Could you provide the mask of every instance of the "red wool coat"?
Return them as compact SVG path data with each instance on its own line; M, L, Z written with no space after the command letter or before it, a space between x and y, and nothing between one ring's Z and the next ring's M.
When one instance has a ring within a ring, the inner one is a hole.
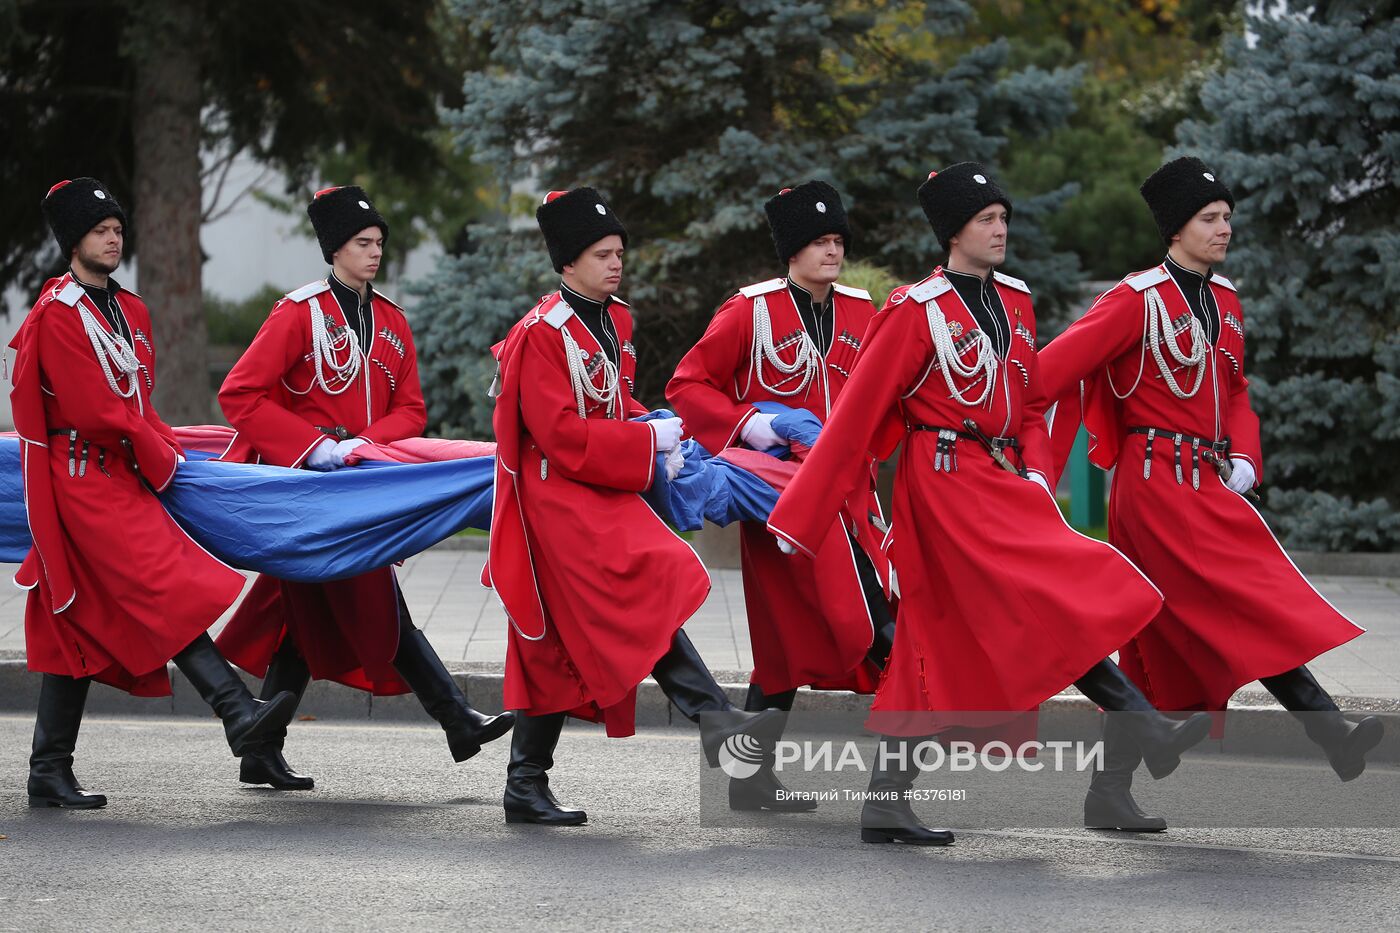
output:
M112 366L117 391L111 388L85 324L111 336L113 329L69 273L48 282L10 345L16 350L12 410L22 449L26 508L34 544L14 580L29 592L25 617L27 659L30 670L76 677L88 677L143 697L170 694L166 663L205 630L237 599L243 576L207 553L174 522L155 495L174 479L180 447L149 401L155 385L156 359L150 313L138 295L122 289L116 299L131 334L139 370L130 378ZM50 435L58 429L77 430L77 440L70 443L69 433Z
M842 517L833 519L813 561L792 561L782 554L761 522L741 524L741 556L747 614L755 665L752 678L769 695L809 684L873 692L879 673L864 658L873 638L873 622L862 592L846 527L853 527L861 547L871 559L882 580L888 580L888 567L872 517L884 520L874 490L874 461L870 463L867 483L854 494ZM765 356L755 365L755 306L761 302L779 359L790 366L798 355L804 326L783 278L745 287L719 308L700 341L683 357L667 387L667 397L689 432L712 453L739 444L742 428L756 412L755 402L770 401L805 409L824 422L846 384L874 309L867 292L837 284L835 288L833 341L823 355L818 373L801 392L802 370L784 377Z
M915 429L919 425L960 430L969 417L989 436L1017 436L1030 471L1049 472L1050 454L1035 349L1035 318L1025 283L997 274L997 286L1012 337L1006 360L998 360L986 401L971 407L953 398L952 388L974 401L986 383L985 374L967 378L944 371L935 352L934 328L942 328L968 366L977 355L977 324L951 284L937 271L922 282L896 290L870 326L857 366L811 455L772 513L768 527L810 555L845 498L867 482L867 458L885 459L904 441L896 477L889 552L901 596L894 650L874 703L873 726L892 735L929 731L921 716L904 725L898 713L926 711L1017 711L1030 710L1074 681L1148 623L1162 603L1151 583L1113 548L1072 531L1041 487L997 466L974 440L957 440L952 470L934 468L938 432Z
M320 315L333 340L349 324L326 280L319 280L290 293L276 304L251 345L229 373L220 390L218 401L237 434L222 459L299 468L312 448L328 437L320 428L344 428L348 435L383 444L422 434L427 422L412 332L401 308L376 291L373 300L372 341L361 349L361 368L348 383L323 365L324 388L317 380L317 363L313 351L313 315ZM391 664L398 648L398 603L393 568L384 568L349 579L317 584L296 583L260 576L216 642L231 662L261 677L283 637L289 632L315 678L333 680L382 695L409 691Z
M542 298L497 347L499 390L492 424L498 445L494 510L484 584L495 589L510 618L503 705L535 715L564 711L605 724L609 735L630 735L634 730L636 685L649 674L683 624L703 604L711 581L694 551L671 531L640 495L654 481L654 428L627 420L647 411L631 397L636 365L628 307L614 300L608 312L622 349L617 395L613 406L576 396L565 352L576 352L596 388L605 386L602 348L557 292ZM566 336L578 348L566 350Z
M1039 354L1047 393L1058 400L1054 430L1056 453L1063 462L1082 418L1091 436L1090 458L1105 470L1115 466L1108 525L1110 540L1141 567L1163 592L1166 605L1152 624L1122 648L1120 662L1158 707L1170 709L1222 709L1236 689L1256 679L1288 671L1363 632L1331 606L1297 570L1256 511L1244 498L1229 490L1210 465L1200 465L1198 490L1193 482L1191 442L1181 445L1182 481L1177 482L1171 433L1154 437L1150 475L1143 476L1147 437L1127 431L1133 427L1157 427L1210 440L1230 439L1233 455L1247 457L1263 475L1258 421L1250 406L1245 375L1244 315L1232 283L1216 274L1209 284L1220 314L1217 341L1208 351L1202 384L1194 396L1184 399L1171 392L1150 349L1145 329L1147 294L1155 290L1173 322L1191 314L1185 297L1163 265L1130 276L1099 298L1086 314ZM1179 386L1188 392L1195 383L1193 372L1164 353ZM1189 350L1189 331L1173 336L1184 354Z

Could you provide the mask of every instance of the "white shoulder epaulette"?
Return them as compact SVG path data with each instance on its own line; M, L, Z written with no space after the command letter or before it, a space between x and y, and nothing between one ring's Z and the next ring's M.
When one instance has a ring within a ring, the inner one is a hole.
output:
M782 278L776 278L759 283L749 285L744 287L739 290L740 294L747 298L752 298L784 288L786 284L786 280Z
M952 284L941 275L935 275L917 284L907 292L907 297L920 302L927 302L932 300L952 289Z
M1140 293L1151 287L1168 280L1171 276L1162 266L1129 276L1125 280L1134 290Z
M300 302L326 291L330 289L329 283L324 279L309 283L293 291L287 293L285 297L296 302Z
M612 302L620 305L626 308L630 308L629 303L621 299L615 295L609 297L611 297Z
M74 308L84 293L84 289L76 281L70 281L55 297L57 301Z
M1010 288L1021 291L1027 294L1032 294L1029 286L1022 280L1004 274L998 271L993 273L995 281Z
M375 297L381 298L399 311L404 311L403 307L396 301L375 288L374 293Z
M574 313L573 308L560 296L557 301L542 315L542 319L551 326L557 329L562 328L567 321Z
M870 301L872 297L867 290L849 286L834 282L833 287L836 292L847 296Z
M1236 291L1235 287L1231 281L1223 276L1213 273L1211 277L1211 282L1219 285L1231 291Z
M128 293L140 300L141 296L133 290L125 286L120 286L119 291Z

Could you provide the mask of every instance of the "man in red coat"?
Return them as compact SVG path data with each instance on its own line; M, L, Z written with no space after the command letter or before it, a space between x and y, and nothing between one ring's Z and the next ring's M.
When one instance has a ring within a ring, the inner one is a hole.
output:
M222 385L218 399L236 435L223 459L326 471L342 468L346 454L365 442L387 443L422 434L427 421L412 334L402 309L373 288L389 227L359 187L347 186L319 191L307 209L330 273L282 298ZM241 667L264 678L264 693L289 690L300 697L313 675L382 695L413 692L445 731L454 761L464 761L511 728L513 715L486 716L472 707L421 631L414 627L391 567L347 579L323 583L298 583L261 576L219 638L219 646ZM282 753L284 733L242 758L240 780L281 789L310 789L314 779L291 771Z
M238 755L287 724L296 704L287 693L256 702L205 632L238 597L243 577L207 553L176 524L155 495L173 482L183 452L151 403L157 366L151 317L141 298L109 278L121 261L126 218L120 205L101 181L84 177L54 185L41 206L70 271L47 282L10 346L16 350L12 410L22 449L26 511L34 544L14 579L28 594L25 621L28 668L43 673L28 781L30 806L88 809L106 806L106 796L85 791L73 776L73 756L89 685L94 679L139 696L170 695L166 663L172 660L222 720L231 749Z
M1178 724L1161 715L1106 656L1150 621L1162 603L1153 585L1114 548L1075 533L1064 521L1045 478L1052 468L1035 345L1036 319L1026 284L995 270L1004 260L1011 202L981 165L962 162L930 176L917 193L949 263L921 281L896 290L870 326L857 365L814 450L771 514L768 529L806 556L812 556L845 499L868 483L868 460L885 458L904 440L896 478L889 551L901 590L894 647L874 703L870 726L888 736L916 736L966 722L950 711L1021 711L1033 709L1071 683L1105 709L1120 711L1156 777L1172 772L1182 751L1204 738L1210 727L1205 713ZM921 827L906 798L916 771L895 738L882 740L862 817L863 841L938 845L952 842L952 833Z
M1383 731L1376 717L1349 723L1303 663L1363 632L1331 606L1300 574L1247 500L1263 471L1258 421L1251 407L1244 372L1244 316L1233 284L1213 269L1225 259L1231 236L1232 193L1207 165L1185 156L1160 167L1141 188L1169 251L1161 265L1127 276L1039 355L1047 395L1059 400L1053 431L1059 453L1067 453L1082 417L1093 443L1090 456L1100 466L1114 471L1108 537L1150 576L1166 598L1158 617L1120 650L1121 665L1157 705L1173 709L1222 709L1238 687L1258 679L1287 709L1300 712L1309 736L1323 747L1342 780L1358 777ZM1165 829L1165 820L1144 815L1129 792L1138 757L1130 744L1110 728L1106 733L1106 769L1096 775L1085 805L1086 826L1151 831Z
M756 402L775 402L806 410L824 422L846 383L873 311L868 292L837 283L852 234L838 191L823 181L810 181L772 197L764 206L777 253L788 275L742 288L719 308L700 341L683 357L667 387L667 396L698 442L713 452L741 444L760 451L784 448L788 443L771 430L774 415L759 412ZM744 709L791 709L797 687L804 685L841 686L873 693L875 678L865 671L866 657L883 666L893 640L893 619L885 596L887 569L874 521L883 520L874 488L873 460L866 485L854 499L846 520L834 520L813 562L787 560L761 522L741 523L741 554L746 606L755 665ZM815 808L815 801L791 799L766 763L753 777L730 780L729 799L731 808L800 811Z
M509 617L504 705L518 711L503 802L507 821L571 826L587 822L584 810L561 807L550 791L548 774L566 714L604 723L610 736L634 733L636 685L650 673L681 712L698 723L704 714L727 713L723 727L702 722L702 744L710 765L717 765L719 747L728 737L771 727L772 715L736 713L680 627L703 604L711 581L694 551L671 531L640 495L658 480L658 470L675 472L683 422L666 411L650 413L632 397L636 363L630 311L615 294L621 278L627 232L598 191L586 187L548 195L536 215L562 286L541 299L496 348L498 377L493 425L498 445L496 487L489 555L482 581L495 589Z

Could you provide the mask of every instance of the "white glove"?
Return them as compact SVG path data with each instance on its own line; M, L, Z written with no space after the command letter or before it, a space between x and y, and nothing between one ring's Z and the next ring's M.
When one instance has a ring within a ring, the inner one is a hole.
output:
M785 447L789 446L789 441L775 433L772 428L772 423L777 416L770 414L759 413L751 417L745 424L741 431L741 440L751 448L760 451L779 446Z
M682 419L676 417L651 420L649 424L653 426L654 436L654 450L659 451L669 451L675 448L680 443L683 427Z
M797 553L796 548L784 538L774 535L778 548L783 554L791 556Z
M333 458L337 461L339 466L346 466L345 457L357 448L369 442L365 439L356 437L341 441L336 444L332 454Z
M1231 490L1242 495L1252 489L1256 481L1256 475L1253 465L1246 457L1231 457L1231 464L1233 469L1230 477L1226 482L1226 486Z
M344 465L335 456L337 442L328 437L319 442L307 455L304 462L309 469L325 472L334 470Z
M1030 471L1026 478L1030 481L1035 483L1042 488L1054 499L1054 493L1050 488L1047 481L1043 475L1037 472Z
M664 463L666 478L668 482L674 481L684 468L684 457L680 445L678 444L673 448L667 452Z

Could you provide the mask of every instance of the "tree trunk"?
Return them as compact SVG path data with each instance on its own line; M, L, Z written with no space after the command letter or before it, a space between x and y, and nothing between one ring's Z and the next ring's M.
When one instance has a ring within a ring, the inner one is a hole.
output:
M139 249L139 291L151 310L158 354L156 405L163 418L170 424L205 424L213 418L202 295L202 256L199 239L202 198L200 151L202 94L200 45L202 4L183 0L147 0L137 18L141 28L134 30L131 53L136 68L133 107L135 225Z

